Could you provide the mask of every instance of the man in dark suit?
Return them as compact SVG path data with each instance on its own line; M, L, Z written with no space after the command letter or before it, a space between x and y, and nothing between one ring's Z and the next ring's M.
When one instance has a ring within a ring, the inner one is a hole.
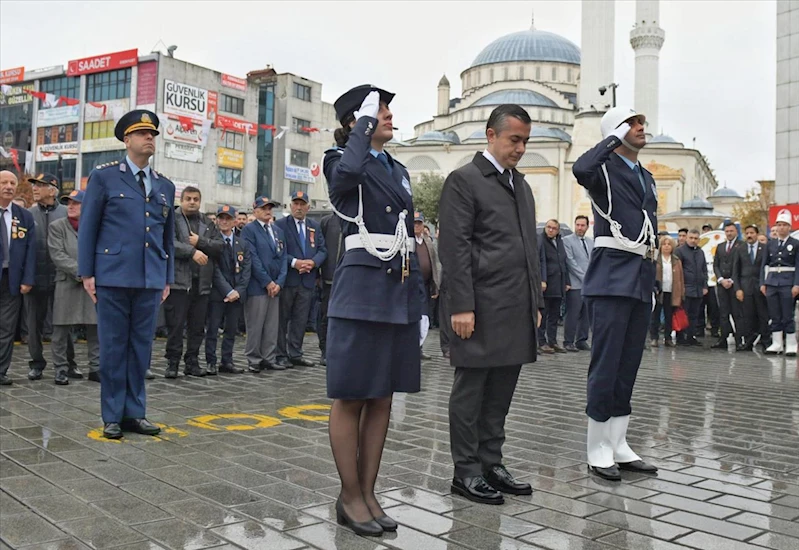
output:
M211 375L218 372L240 374L244 370L234 365L232 355L239 322L242 312L251 275L251 253L245 242L235 235L234 228L237 210L229 205L222 205L217 211L217 223L223 243L223 248L219 258L214 264L214 279L209 301L208 320L205 338L206 372ZM222 345L222 359L221 366L217 368L217 348L218 330L224 320L224 335Z
M36 258L36 235L35 224L32 214L12 202L17 189L18 179L11 171L0 171L0 258L2 262L2 278L0 282L0 354L0 385L11 385L12 381L7 375L12 357L14 334L22 305L22 297L30 292L35 282Z
M90 174L81 210L78 243L78 275L82 278L84 287L97 305L100 358L101 406L104 425L103 434L106 438L117 439L123 437L123 430L154 436L161 430L145 418L146 406L145 376L150 365L159 304L167 298L174 279L174 184L149 166L149 160L155 152L155 139L159 122L156 114L146 110L136 110L123 115L116 125L115 136L126 145L127 155L122 161L98 166Z
M530 133L531 118L519 105L501 105L492 112L487 123L487 150L474 156L472 162L452 172L445 181L440 203L440 256L448 310L454 334L451 343L451 363L455 368L454 381L449 404L450 438L454 467L453 492L475 502L490 504L503 504L503 493L520 495L533 493L530 485L516 480L503 465L502 449L505 439L505 422L522 364L536 361L536 329L543 305L534 197L523 175L515 168L525 152Z
M557 337L558 323L563 299L570 288L570 279L566 264L567 255L562 239L559 234L560 226L558 220L552 219L547 221L540 237L542 250L545 257L547 286L543 293L545 308L544 317L538 332L541 353L566 353L565 349L557 344Z
M736 348L742 346L741 315L740 302L735 298L735 293L741 282L733 278L733 269L735 260L738 255L738 249L742 247L742 243L738 238L737 226L731 221L727 221L724 225L726 241L717 245L713 263L713 267L717 283L716 287L717 301L719 306L721 330L718 341L710 347L714 349L727 349L727 336L734 333ZM735 331L730 320L731 316L735 326Z
M741 304L742 312L740 318L741 325L737 332L742 336L743 342L737 346L739 351L751 351L759 334L760 338L759 346L764 350L771 345L771 334L769 330L769 317L766 297L761 293L759 288L760 268L762 264L765 246L758 241L759 229L754 225L749 225L744 230L745 242L737 248L737 253L734 259L732 280L736 281L736 300Z
M306 217L310 207L308 195L302 191L295 191L291 197L291 215L278 220L275 225L281 229L286 236L286 249L288 268L285 287L280 300L280 317L277 348L277 365L287 368L298 366L313 366L314 363L303 358L302 345L319 269L327 256L324 237L319 223Z
M699 246L699 230L691 229L688 234L684 245L675 249L674 254L681 259L683 271L685 292L683 306L689 320L689 326L683 331L677 333L677 344L684 346L703 346L696 338L697 327L701 325L700 321L703 299L709 292L707 262L704 252Z
M328 308L335 270L341 255L344 251L342 244L341 221L334 213L326 216L321 220L320 224L327 249L327 256L320 269L321 300L318 338L321 355L320 365L326 366L327 333L328 321Z

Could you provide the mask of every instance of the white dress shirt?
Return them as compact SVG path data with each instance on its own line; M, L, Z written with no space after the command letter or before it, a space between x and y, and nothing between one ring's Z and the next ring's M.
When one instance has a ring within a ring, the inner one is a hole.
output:
M490 161L500 174L502 174L507 170L501 166L496 159L488 150L483 150L483 156ZM509 181L510 185L512 189L514 189L513 176L512 171L508 169Z
M673 284L672 261L671 256L668 257L662 256L662 292L672 293Z

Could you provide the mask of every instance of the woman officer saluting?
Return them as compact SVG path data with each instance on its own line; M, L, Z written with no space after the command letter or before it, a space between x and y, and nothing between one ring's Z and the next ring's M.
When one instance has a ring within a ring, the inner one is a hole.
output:
M327 388L329 397L334 399L329 422L329 436L342 487L336 506L338 523L349 525L357 534L378 536L383 532L396 530L397 524L383 512L374 494L374 490L389 421L393 392L418 392L420 388L419 322L422 314L423 288L414 248L412 217L413 207L408 173L404 167L385 153L382 148L393 136L392 114L387 107L395 95L370 85L361 85L346 92L333 104L342 127L335 134L338 147L327 151L324 160L324 172L328 182L330 199L342 222L344 253L337 267L332 288L328 314Z

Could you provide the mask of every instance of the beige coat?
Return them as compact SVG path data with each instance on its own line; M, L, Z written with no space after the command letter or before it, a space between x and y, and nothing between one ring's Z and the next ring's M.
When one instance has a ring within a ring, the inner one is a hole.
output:
M56 268L55 281L55 290L53 308L53 325L97 325L97 319L95 306L83 287L82 281L77 277L78 241L78 236L67 218L63 218L50 223L47 243L51 259Z
M673 307L680 307L683 301L685 292L684 280L682 268L682 263L679 257L672 253L671 257L672 275L672 286L671 301ZM659 255L656 267L656 280L662 284L663 278L662 272L663 266L662 257ZM658 302L662 302L662 293L657 296Z

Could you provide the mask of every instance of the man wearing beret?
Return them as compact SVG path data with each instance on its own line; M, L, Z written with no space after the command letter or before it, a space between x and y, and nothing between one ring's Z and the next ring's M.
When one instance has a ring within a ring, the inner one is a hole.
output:
M124 115L115 126L115 136L126 145L127 155L123 160L96 167L90 174L82 207L78 246L79 250L78 275L82 278L84 287L97 305L100 354L101 406L105 438L120 439L124 430L156 436L161 430L146 419L145 375L149 367L159 304L169 295L170 285L174 280L174 184L149 166L149 159L154 153L159 120L154 113L144 110L134 110Z

